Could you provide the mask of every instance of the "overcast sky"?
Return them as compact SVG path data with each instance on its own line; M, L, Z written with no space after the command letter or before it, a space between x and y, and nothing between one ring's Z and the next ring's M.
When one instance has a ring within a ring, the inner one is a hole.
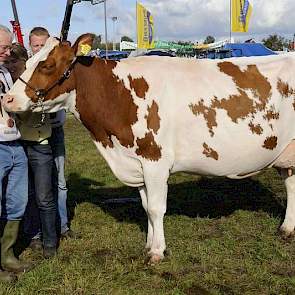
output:
M204 40L206 36L211 35L220 40L229 37L229 7L230 0L142 0L141 3L151 12L154 17L156 39L165 40L189 40L194 42ZM252 0L253 8L253 14L250 23L248 34L233 34L236 40L241 41L253 37L258 41L267 36L274 33L282 35L291 40L295 31L295 0ZM26 40L32 27L37 26L46 26L52 35L59 35L65 10L66 0L15 0L22 29ZM134 39L136 35L136 25L135 0L107 0L108 40L112 41L114 37L117 41L121 36L126 35ZM74 5L69 37L73 42L81 33L90 32L104 35L104 4L91 5L90 1L84 1ZM0 0L0 23L8 25L13 16L10 0ZM118 20L114 23L110 17L117 16Z

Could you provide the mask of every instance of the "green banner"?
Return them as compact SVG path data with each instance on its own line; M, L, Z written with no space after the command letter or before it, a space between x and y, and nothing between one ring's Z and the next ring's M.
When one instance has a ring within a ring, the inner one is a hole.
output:
M187 45L179 44L174 42L162 41L155 41L155 48L158 49L178 50L184 50L184 51L188 50L193 50L194 46L195 45Z

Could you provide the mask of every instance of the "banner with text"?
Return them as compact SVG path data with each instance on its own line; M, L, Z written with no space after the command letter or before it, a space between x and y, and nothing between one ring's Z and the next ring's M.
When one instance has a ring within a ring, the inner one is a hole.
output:
M154 23L153 18L151 14L144 6L139 3L137 3L137 40L138 48L144 48L148 49L150 48L154 48Z
M248 31L249 23L252 12L252 6L249 0L231 0L231 28L232 32L246 32Z

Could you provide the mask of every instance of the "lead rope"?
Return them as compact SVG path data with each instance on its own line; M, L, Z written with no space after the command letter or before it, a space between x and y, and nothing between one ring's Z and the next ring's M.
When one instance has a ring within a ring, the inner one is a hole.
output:
M45 124L44 122L46 117L46 115L44 109L44 98L46 98L42 95L40 95L37 102L31 107L31 110L33 110L38 107L41 107L41 118L40 123L37 124L32 126L34 128L39 128Z

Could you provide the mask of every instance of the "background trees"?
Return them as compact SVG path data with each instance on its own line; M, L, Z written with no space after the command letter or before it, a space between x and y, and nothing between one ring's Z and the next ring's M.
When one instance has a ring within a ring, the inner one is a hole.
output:
M204 44L208 44L213 43L215 42L215 38L213 36L209 35L209 37L208 35L204 41Z
M286 48L288 48L291 41L283 37L276 34L272 34L274 35L269 35L269 37L262 39L262 43L267 47L272 50L277 51L282 51Z

